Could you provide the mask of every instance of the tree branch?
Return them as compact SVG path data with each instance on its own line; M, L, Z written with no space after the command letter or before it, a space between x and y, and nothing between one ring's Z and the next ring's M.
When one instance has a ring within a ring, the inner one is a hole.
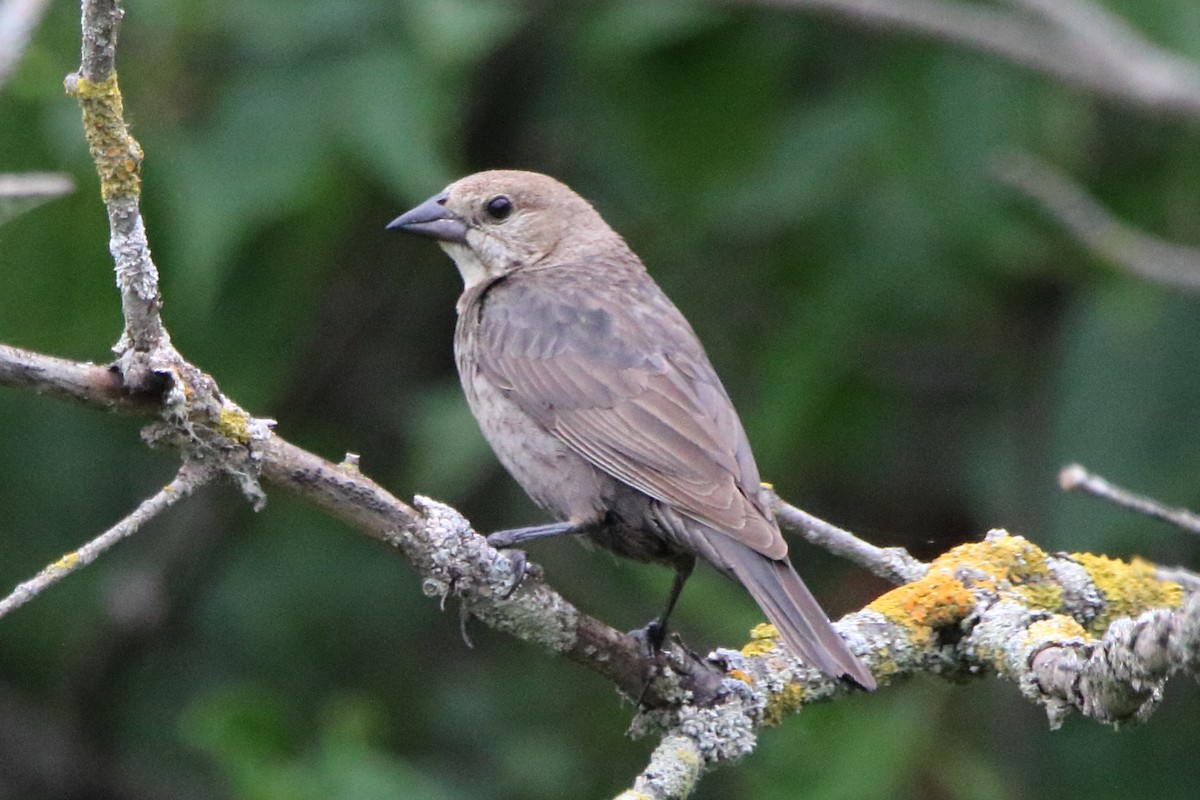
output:
M417 509L405 504L361 473L352 462L335 465L291 444L259 425L261 432L254 448L255 469L267 483L292 491L367 534L400 549L422 575L424 592L443 599L452 596L463 602L464 608L487 624L563 656L605 676L623 692L652 706L670 704L685 689L699 701L715 696L722 676L717 668L696 658L682 645L669 646L653 664L647 664L643 643L579 611L539 579L537 566L514 593L511 560L487 544L454 509L417 497ZM54 395L92 407L137 416L153 417L163 409L149 394L125 392L117 369L72 362L0 345L0 383ZM207 443L204 452L245 450L250 422L227 413L214 421L201 412L179 424L188 432L169 436L158 426L151 427L150 438L191 452L196 442ZM244 437L217 444L228 433ZM659 674L647 686L648 673Z
M1047 162L1025 153L1012 153L1000 159L993 168L1002 181L1031 198L1093 254L1136 276L1162 285L1193 291L1200 291L1200 250L1169 242L1147 234L1121 222L1065 175Z
M908 31L996 55L1065 83L1145 109L1200 120L1200 65L1151 43L1122 20L1095 3L1081 0L1000 0L1018 11L1004 11L994 5L940 0L734 0L738 4L821 12L841 19L881 29Z
M1075 491L1087 494L1140 514L1164 521L1190 533L1200 534L1200 516L1184 508L1170 508L1152 498L1137 494L1114 484L1100 476L1092 473L1079 464L1071 464L1061 470L1059 476L1060 487L1065 491Z
M770 494L772 509L776 519L783 529L800 535L807 541L853 563L894 584L901 584L920 579L928 569L928 565L921 562L902 548L880 548L862 540L852 534L787 503L771 490Z
M1027 698L1046 707L1054 724L1071 708L1108 723L1143 720L1158 700L1165 680L1177 671L1195 671L1196 625L1190 616L1173 623L1177 642L1138 675L1119 672L1115 655L1122 642L1144 649L1143 637L1100 640L1114 621L1155 609L1179 609L1187 594L1179 584L1160 581L1153 565L1138 561L1128 564L1088 554L1048 555L1023 539L995 530L982 542L960 546L925 566L903 552L875 549L840 530L835 547L883 574L924 573L835 624L850 645L883 684L912 674L975 675L998 674L1015 682ZM667 776L685 783L687 774L741 757L753 747L758 726L775 724L808 703L827 701L852 691L801 663L779 645L774 627L762 624L742 651L719 650L702 660L676 641L650 665L640 642L580 612L541 580L538 568L513 592L513 562L487 544L455 510L419 496L412 507L398 500L360 472L353 460L336 466L267 432L257 450L262 479L297 493L364 532L401 550L422 576L425 594L443 600L453 597L483 623L590 668L646 704L635 729L664 732L664 740L638 787L659 786L665 798ZM142 415L155 413L146 397L115 390L112 370L0 348L0 383L45 391L96 407ZM779 501L785 522L827 532L836 530ZM1085 654L1088 679L1064 699L1062 678ZM1105 698L1122 694L1143 698L1137 707ZM1052 647L1064 650L1063 656L1034 661L1034 656ZM1091 659L1098 646L1111 654L1106 662ZM692 743L678 748L680 735ZM194 426L209 424L200 416Z
M16 216L43 203L73 191L74 183L69 175L58 173L24 173L20 174L0 174L0 226Z
M1044 707L1053 728L1072 710L1109 725L1142 722L1161 700L1166 680L1175 673L1196 674L1200 664L1200 600L1176 584L1160 581L1153 566L1141 561L1127 563L1089 554L1048 554L1020 536L992 530L983 541L961 545L934 560L923 577L893 590L835 624L883 685L911 674L938 674L954 679L995 675L1014 682L1028 700ZM776 724L808 704L834 699L850 691L790 658L779 647L775 628L766 624L753 631L753 640L739 651L719 650L709 657L725 666L729 679L722 702L710 708L683 707L661 726L667 730L647 769L621 798L650 797L659 800L687 797L703 769L744 755L752 747L757 727Z
M123 102L114 68L119 23L124 13L117 0L85 0L82 7L82 53L80 70L64 79L67 92L78 99L83 113L84 133L101 181L101 193L107 209L111 234L110 243L125 322L124 333L115 348L127 387L144 388L172 374L182 361L171 345L160 316L162 301L158 286L158 271L152 259L139 207L142 148L130 134L123 117Z
M15 69L41 19L49 5L49 0L3 0L0 4L0 87L3 87Z
M0 618L23 605L60 580L89 564L114 545L138 530L149 521L191 494L214 477L212 470L202 464L185 464L169 484L139 505L136 509L114 526L81 547L68 553L42 570L37 575L15 587L9 595L0 600Z

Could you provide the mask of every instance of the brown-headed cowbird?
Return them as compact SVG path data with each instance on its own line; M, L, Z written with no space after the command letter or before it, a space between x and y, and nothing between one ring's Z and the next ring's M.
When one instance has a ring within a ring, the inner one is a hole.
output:
M395 220L387 227L436 239L455 262L466 286L459 301L454 353L468 404L500 461L536 503L560 522L493 534L488 541L505 548L536 537L578 533L625 557L670 565L677 573L667 609L651 632L660 644L667 618L698 556L741 583L803 662L834 678L845 676L868 690L876 686L871 674L842 640L789 562L786 544L773 518L746 435L731 402L690 325L652 279L637 256L585 199L551 177L524 171L490 171L468 176Z

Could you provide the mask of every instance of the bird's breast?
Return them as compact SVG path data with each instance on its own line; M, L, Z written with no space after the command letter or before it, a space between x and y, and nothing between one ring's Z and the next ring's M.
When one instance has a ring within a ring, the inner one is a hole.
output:
M456 361L467 402L485 438L503 466L535 503L558 519L579 523L597 521L604 516L606 505L614 490L614 480L574 452L542 424L520 408L501 387L494 385L479 369L469 342L456 342Z

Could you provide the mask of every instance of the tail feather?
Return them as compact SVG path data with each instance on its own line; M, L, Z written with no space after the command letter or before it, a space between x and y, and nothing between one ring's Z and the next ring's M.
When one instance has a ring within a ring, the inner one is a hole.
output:
M868 691L876 689L876 682L864 664L849 649L802 580L788 561L771 559L728 537L719 534L709 538L709 544L720 553L727 569L748 591L769 620L779 631L788 647L806 663L835 678L846 676Z

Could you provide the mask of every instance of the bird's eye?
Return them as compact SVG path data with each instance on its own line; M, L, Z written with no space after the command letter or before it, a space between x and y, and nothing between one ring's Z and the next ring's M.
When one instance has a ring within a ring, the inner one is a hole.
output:
M513 209L512 201L506 196L502 195L498 195L488 200L485 206L485 210L489 217L496 221L503 220L509 216Z

